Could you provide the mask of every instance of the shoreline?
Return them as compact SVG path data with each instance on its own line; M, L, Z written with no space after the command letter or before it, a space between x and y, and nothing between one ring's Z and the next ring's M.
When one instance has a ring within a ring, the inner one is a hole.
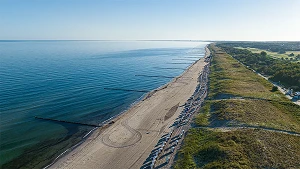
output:
M92 129L86 134L83 136L81 141L73 146L69 148L62 153L57 156L51 163L44 167L43 168L43 169L47 169L49 168L62 158L63 158L73 151L82 144L90 137L91 137L96 130L100 130L97 132L100 132L106 128L109 127L109 123L117 121L125 113L129 110L134 106L140 102L150 97L156 92L168 86L168 84L180 77L192 66L201 59L205 57L207 55L203 55L205 56L201 58L196 61L192 64L188 66L186 70L185 70L179 75L170 80L169 82L157 88L152 90L149 92L144 94L139 98L131 104L126 109L122 111L118 114L100 123L99 122L100 127L96 127ZM205 49L207 47L206 45Z
M150 99L159 92L167 88L175 83L181 79L182 81L183 76L187 74L196 64L202 61L204 64L204 59L207 55L207 46L205 46L205 56L196 61L187 68L183 73L169 81L169 82L155 89L144 95L139 99L130 105L128 109L125 110L119 114L105 121L102 127L93 129L87 134L83 137L83 141L79 143L73 147L67 150L62 154L57 157L53 162L45 167L43 168L69 168L68 166L69 161L77 154L79 153L88 146L95 144L97 137L98 139L100 135L103 135L108 132L108 130L114 126L116 126L116 123L121 123L122 120L123 122L126 117L126 116L130 116L132 111L137 108L146 101ZM133 128L133 133L125 133L128 131L123 131L127 136L131 134L135 136L138 132L134 133L134 129ZM134 144L130 144L124 147L129 147L135 144L134 142ZM130 126L126 129L130 130L131 126ZM165 129L166 125L163 127L163 131ZM115 148L119 148L121 147L115 146ZM125 135L125 140L128 139ZM136 113L131 116L134 117ZM121 127L117 127L122 129L122 125ZM103 143L103 138L102 140L102 145ZM94 168L92 167L87 167L90 168ZM111 141L109 137L108 140L110 140ZM131 125L131 123L128 124ZM140 141L139 138L138 141ZM199 73L201 72L196 72ZM161 133L163 132L158 132Z

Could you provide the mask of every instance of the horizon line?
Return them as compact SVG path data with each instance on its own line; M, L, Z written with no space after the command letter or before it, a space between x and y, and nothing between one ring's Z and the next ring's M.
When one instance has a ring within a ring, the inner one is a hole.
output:
M196 40L178 39L173 40L167 39L160 40L156 39L147 39L143 40L139 39L135 40L111 40L97 39L99 40L91 39L54 39L31 39L33 40L27 39L0 39L0 42L7 41L176 41L193 42L300 42L298 40L294 41L296 40Z

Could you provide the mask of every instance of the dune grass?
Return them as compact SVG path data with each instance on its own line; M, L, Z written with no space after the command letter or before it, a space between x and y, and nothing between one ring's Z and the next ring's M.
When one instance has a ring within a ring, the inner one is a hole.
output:
M238 125L243 125L264 127L297 132L300 132L300 106L296 105L291 102L280 92L271 92L272 84L247 68L215 46L209 45L213 56L209 85L209 92L206 100L198 115L194 119L195 127L189 130L182 146L177 155L177 159L174 165L174 169L202 168L206 169L219 168L300 168L300 137L286 134L258 129L243 129L237 128L227 129L221 127L228 127ZM209 128L196 128L200 126L204 126Z
M300 137L287 135L265 131L257 129L255 130L251 129L230 131L226 132L203 129L191 129L185 139L183 147L180 150L178 154L178 159L173 167L176 169L185 169L196 168L211 169L240 168L246 169L261 168L300 168L300 151L296 151L300 149Z
M210 109L211 103L208 101L206 101L206 104L201 108L200 113L195 117L195 121L194 119L196 125L201 126L207 126L211 123L209 122L210 114Z
M283 94L278 91L274 92L271 92L273 85L263 78L259 76L255 73L242 65L237 61L226 53L216 54L212 62L210 78L211 79L210 84L209 99L218 99L227 98L228 96L235 97L248 97L265 99L269 99L283 101L288 101Z
M266 127L271 128L290 131L296 132L300 132L300 107L292 103L290 104L261 100L246 100L240 99L242 100L221 100L212 102L210 107L211 111L210 112L211 116L210 121L213 122L220 122L224 121L228 123L232 122L233 124L242 125Z

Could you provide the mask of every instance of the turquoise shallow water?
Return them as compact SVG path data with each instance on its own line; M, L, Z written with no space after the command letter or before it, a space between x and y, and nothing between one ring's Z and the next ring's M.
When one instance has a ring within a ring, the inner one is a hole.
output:
M170 81L170 78L146 77L134 75L165 76L179 76L196 57L203 57L204 47L207 43L201 42L166 41L0 41L0 148L1 168L40 168L46 165L65 150L80 142L83 136L93 128L89 127L34 119L35 116L85 123L99 124L127 109L133 103L143 96L144 93L108 90L103 88L117 88L147 90L152 90ZM164 69L166 68L180 68L178 69ZM172 64L174 63L187 63L185 64Z

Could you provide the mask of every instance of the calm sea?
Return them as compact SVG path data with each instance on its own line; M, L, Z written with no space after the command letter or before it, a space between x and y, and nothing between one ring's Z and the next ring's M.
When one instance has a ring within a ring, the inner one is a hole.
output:
M144 93L112 90L107 90L103 88L117 88L141 90L152 90L169 82L171 78L136 76L134 75L165 76L173 77L180 75L195 59L203 57L205 42L161 41L0 41L0 149L0 168L41 168L47 165L63 152L81 141L84 135L88 133L94 127L35 119L35 116L54 119L93 124L100 124L104 121L119 114L130 107L133 103L142 97Z

